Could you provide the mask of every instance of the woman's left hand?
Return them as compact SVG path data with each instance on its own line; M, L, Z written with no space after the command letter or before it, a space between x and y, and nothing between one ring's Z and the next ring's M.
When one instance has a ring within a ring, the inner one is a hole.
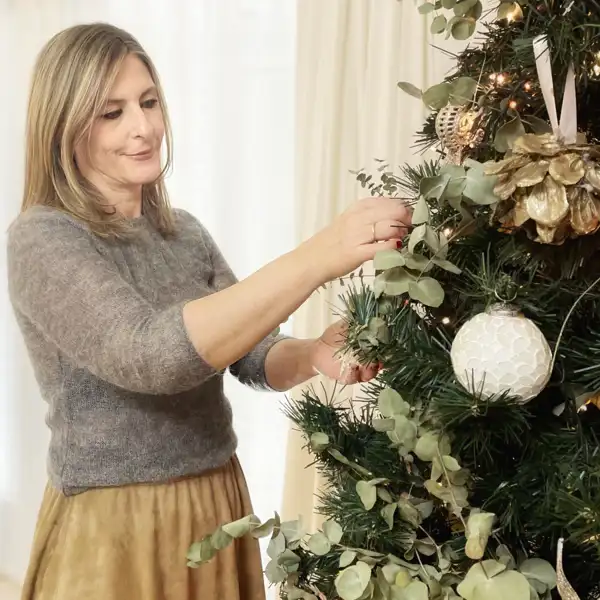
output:
M345 384L353 384L361 382L366 382L374 378L380 370L380 365L360 365L355 362L348 362L348 358L340 355L340 350L344 345L347 326L344 321L340 320L328 327L322 335L315 342L312 355L313 366L318 373Z

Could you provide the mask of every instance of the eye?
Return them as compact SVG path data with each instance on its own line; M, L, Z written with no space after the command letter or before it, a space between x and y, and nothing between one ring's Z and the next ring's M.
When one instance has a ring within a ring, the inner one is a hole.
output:
M143 102L142 105L143 108L151 109L155 108L158 104L158 99L148 99Z
M102 118L109 120L114 120L118 118L122 113L121 109L113 111L104 114Z

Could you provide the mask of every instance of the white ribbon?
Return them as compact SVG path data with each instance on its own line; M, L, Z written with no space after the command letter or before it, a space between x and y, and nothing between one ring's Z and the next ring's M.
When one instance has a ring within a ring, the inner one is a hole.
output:
M533 39L533 46L539 82L554 135L566 144L574 144L577 140L577 118L576 95L575 76L572 63L569 67L565 84L560 120L558 120L554 89L550 52L546 35L540 35Z

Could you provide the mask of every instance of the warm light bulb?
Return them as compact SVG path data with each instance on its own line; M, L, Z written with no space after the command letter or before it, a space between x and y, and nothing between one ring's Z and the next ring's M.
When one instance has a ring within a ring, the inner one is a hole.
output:
M532 86L530 82L526 82L524 85L524 89L527 91L530 91Z
M448 238L452 235L453 231L452 228L448 228L450 227L443 229L443 234L444 234L446 238Z
M593 67L593 71L595 76L598 77L600 76L600 65L596 63Z
M506 78L503 74L499 74L496 79L496 81L499 85L503 85L506 79Z
M497 78L497 74L495 73L493 73L489 75L489 79L492 81L495 81Z
M444 325L448 325L450 322L450 318L446 317L445 316L442 320L442 322Z
M513 110L517 108L517 102L515 100L511 100L513 101L510 101L509 106Z

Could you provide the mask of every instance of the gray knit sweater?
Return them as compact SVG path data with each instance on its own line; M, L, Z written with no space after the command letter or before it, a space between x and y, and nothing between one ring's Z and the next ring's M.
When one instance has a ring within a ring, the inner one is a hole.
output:
M92 234L83 224L58 210L38 206L21 215L8 232L8 278L10 298L29 353L42 394L49 406L47 422L51 431L48 465L50 482L69 496L93 487L145 482L162 482L182 476L198 474L226 463L235 451L237 441L232 426L232 411L223 391L223 377L200 357L188 339L182 318L182 307L187 301L208 295L237 281L208 232L190 214L176 209L177 236L164 239L143 216L133 222L137 233L132 241L105 240ZM282 336L270 336L229 370L244 383L268 390L264 369L267 351Z

